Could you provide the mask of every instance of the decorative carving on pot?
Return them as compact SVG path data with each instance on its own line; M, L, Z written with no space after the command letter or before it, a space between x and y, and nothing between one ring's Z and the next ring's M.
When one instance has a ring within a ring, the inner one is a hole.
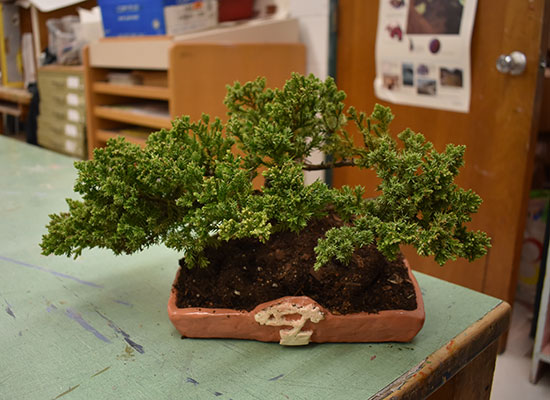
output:
M279 331L280 335L280 344L288 346L297 346L309 344L313 331L309 330L301 331L308 320L315 324L324 319L324 314L319 307L312 303L305 305L292 304L288 302L283 302L268 307L260 311L255 315L255 319L260 325L279 326L290 326L290 329L283 329Z

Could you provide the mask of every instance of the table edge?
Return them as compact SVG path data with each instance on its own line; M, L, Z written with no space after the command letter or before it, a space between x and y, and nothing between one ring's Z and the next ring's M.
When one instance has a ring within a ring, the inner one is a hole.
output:
M503 300L480 319L437 350L416 366L387 386L381 391L370 399L372 400L391 399L398 399L402 400L424 398L432 393L449 380L465 366L505 332L509 326L511 315L511 306Z

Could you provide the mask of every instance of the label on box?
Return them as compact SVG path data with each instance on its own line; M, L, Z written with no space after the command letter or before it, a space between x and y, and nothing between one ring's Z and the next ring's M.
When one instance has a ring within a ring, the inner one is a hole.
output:
M76 89L78 89L80 86L80 77L76 76L68 76L66 80L66 82L67 88Z
M187 32L209 28L216 25L218 21L218 5L216 0L204 0L200 1L196 1L186 4L182 4L164 7L164 16L165 20L166 34L171 35L177 35Z
M70 140L66 140L64 144L64 150L70 153L74 153L76 151L77 147L77 143L74 141Z
M78 111L79 110L72 109L68 109L67 112L67 120L74 122L80 122L80 115Z
M76 94L72 93L68 93L66 96L66 103L71 106L78 106L79 104L79 96Z
M65 135L67 136L75 138L78 136L78 129L76 125L72 124L65 124L65 129L64 127Z

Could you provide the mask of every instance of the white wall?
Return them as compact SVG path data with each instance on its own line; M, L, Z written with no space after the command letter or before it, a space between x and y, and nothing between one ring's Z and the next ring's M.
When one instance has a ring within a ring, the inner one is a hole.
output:
M306 72L314 74L321 79L325 79L328 75L329 49L329 0L290 0L289 5L290 16L299 19L301 40L306 46L307 50L307 57ZM305 172L305 181L307 185L318 179L324 180L325 175L323 171ZM310 157L310 162L317 164L322 162L325 159L323 153L318 152Z
M329 24L329 0L290 0L289 7L290 16L300 19L301 39L307 48L307 73L312 73L323 80L328 76Z

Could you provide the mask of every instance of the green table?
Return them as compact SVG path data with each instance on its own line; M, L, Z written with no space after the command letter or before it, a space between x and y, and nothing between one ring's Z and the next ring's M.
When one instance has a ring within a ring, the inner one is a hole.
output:
M501 301L416 272L424 294L427 321L421 332L410 344L326 344L295 348L249 341L181 339L167 318L166 306L179 255L163 247L155 247L134 256L114 256L109 251L89 250L77 259L41 255L39 245L49 214L66 209L64 198L73 197L72 186L76 176L73 159L0 136L0 398L5 399L234 399L316 399L423 398L449 380L438 392L445 398L464 398L464 388L470 386L486 395L490 391L497 339L508 324L509 306ZM484 373L473 367L482 362Z

